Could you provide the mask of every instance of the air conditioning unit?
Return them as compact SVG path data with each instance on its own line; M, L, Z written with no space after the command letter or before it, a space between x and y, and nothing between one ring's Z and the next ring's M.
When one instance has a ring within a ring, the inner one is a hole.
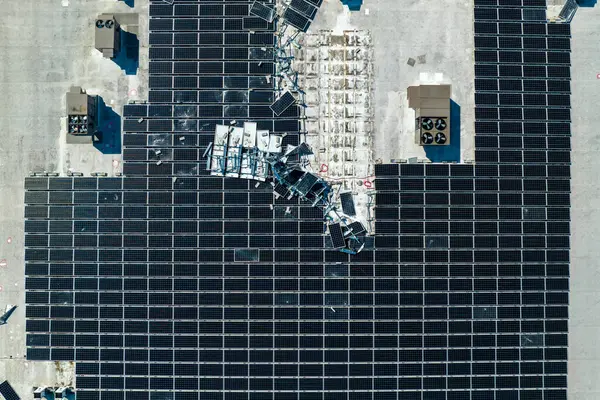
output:
M415 122L416 126L415 125L417 136L417 143L422 146L427 145L450 145L450 135L448 127L448 117L418 117Z
M412 86L408 87L407 92L409 107L415 110L415 143L423 146L436 145L450 145L450 139L451 124L450 113L451 85L426 85Z
M95 21L95 48L99 50L107 58L114 58L120 50L120 26L114 15L110 14L99 14Z

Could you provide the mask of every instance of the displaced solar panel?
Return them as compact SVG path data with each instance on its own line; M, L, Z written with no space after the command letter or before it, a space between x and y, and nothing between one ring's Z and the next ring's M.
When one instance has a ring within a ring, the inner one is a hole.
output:
M356 221L348 225L348 228L350 228L353 235L358 235L362 233L366 232L366 230L364 226L360 222Z
M275 9L271 8L257 0L255 0L250 10L250 13L270 23L273 21L276 14Z
M342 192L344 193L340 193L340 197L343 213L349 216L355 216L356 214L355 206L354 202L354 198L351 192Z
M20 400L20 398L12 387L9 383L9 382L5 380L4 382L0 384L0 394L7 400Z
M280 115L290 107L296 103L296 99L290 92L286 90L274 103L270 105L271 110L278 116Z
M316 175L306 172L300 179L297 183L296 186L296 190L302 194L303 195L307 195L310 191L311 189L319 179Z
M289 189L285 186L280 184L276 184L274 188L274 192L279 195L283 197L285 197L288 195L289 191Z
M288 7L285 11L283 17L285 22L294 27L302 31L303 33L307 31L310 24L310 20L298 12Z
M333 248L336 249L345 247L346 244L340 223L335 223L333 224L328 224L329 233L332 243Z
M290 4L290 7L294 8L294 9L312 20L316 15L318 8L314 6L305 0L292 0Z

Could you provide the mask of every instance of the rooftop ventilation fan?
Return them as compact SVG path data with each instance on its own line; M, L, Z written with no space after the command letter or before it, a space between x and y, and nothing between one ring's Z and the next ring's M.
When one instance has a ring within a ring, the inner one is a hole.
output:
M105 27L109 29L111 29L114 25L114 21L112 20L107 20L105 23Z
M438 118L435 123L435 128L440 131L443 131L447 126L446 120L442 118Z
M429 130L433 129L434 124L432 120L429 118L422 118L421 123L421 127L425 130Z
M425 145L432 144L434 140L434 136L427 132L426 132L421 135L421 143Z
M103 20L96 20L96 27L99 28L103 28L105 25Z
M441 145L445 143L447 139L445 134L441 132L437 132L435 136L435 143Z

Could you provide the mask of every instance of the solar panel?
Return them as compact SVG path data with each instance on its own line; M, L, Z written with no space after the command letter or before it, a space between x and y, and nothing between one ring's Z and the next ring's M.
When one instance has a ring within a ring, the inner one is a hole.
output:
M329 235L332 242L332 246L336 249L345 247L346 244L340 223L335 223L333 224L328 224Z
M312 20L315 16L317 12L318 8L313 5L306 0L291 0L290 7L297 11L308 18Z
M310 24L310 20L298 12L288 7L285 11L283 15L284 22L298 29L303 32L307 31Z
M0 384L0 394L7 400L20 400L20 398L12 387L9 382L5 380L5 381Z
M286 90L283 94L276 99L274 103L270 105L271 110L278 116L280 115L290 107L296 103L296 99L290 92Z
M274 9L262 3L257 0L255 0L250 9L250 13L270 23L274 20L276 13Z
M348 225L348 226L351 230L352 234L357 235L359 235L367 231L366 230L365 228L360 222L356 221Z
M357 214L356 213L353 196L351 192L342 192L344 193L340 193L340 198L342 206L343 213L349 216L354 216Z

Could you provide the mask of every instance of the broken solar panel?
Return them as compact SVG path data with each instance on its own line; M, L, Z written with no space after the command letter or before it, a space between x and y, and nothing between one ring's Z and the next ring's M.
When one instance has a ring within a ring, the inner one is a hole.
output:
M340 223L328 224L329 233L332 243L332 248L337 249L342 248L346 246L346 244Z
M351 192L342 192L344 193L340 193L340 199L342 207L343 213L349 216L355 216L356 214L355 206L353 196Z
M353 222L347 226L350 228L353 235L358 235L367 231L365 229L361 222L355 221L357 222Z
M311 189L319 179L316 175L306 172L299 180L296 185L296 190L300 193L305 196L308 194Z
M274 103L270 105L271 110L278 116L282 114L286 110L296 102L295 98L290 92L286 90Z
M274 9L256 0L253 4L250 10L250 13L268 22L272 22L274 19L276 14Z
M296 146L290 150L288 150L285 154L286 157L297 156L305 156L312 155L313 153L311 148L308 144L304 143L299 144L301 145Z
M288 194L289 193L289 189L284 185L280 184L276 184L273 189L276 197L286 197Z
M305 16L311 19L311 20L314 19L318 9L316 7L305 0L292 0L290 4L290 8L291 7Z
M285 22L290 25L302 31L302 32L306 32L311 23L309 19L293 9L288 7L284 13L283 17Z
M0 394L7 400L20 400L20 398L12 387L9 383L9 382L5 380L1 385L0 383Z

